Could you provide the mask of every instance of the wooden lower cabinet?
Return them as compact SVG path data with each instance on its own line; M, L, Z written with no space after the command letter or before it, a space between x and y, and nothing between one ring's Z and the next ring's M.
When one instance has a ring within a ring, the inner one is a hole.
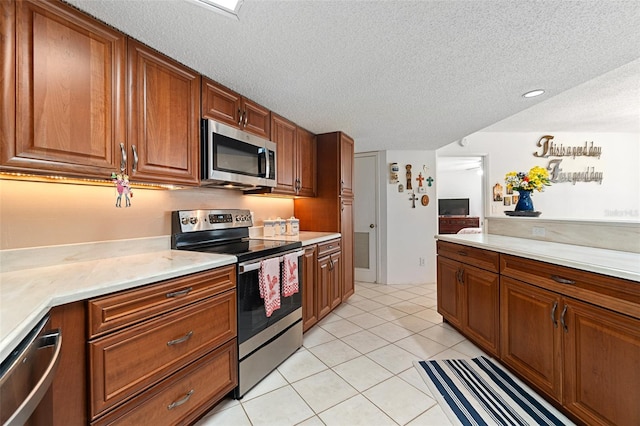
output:
M499 349L492 353L540 394L552 402L580 424L597 425L636 425L640 424L640 309L640 286L635 282L552 264L438 240L437 284L438 312L464 335L484 349L494 341L499 343ZM499 263L499 274L492 272ZM499 336L491 337L499 329Z
M62 333L62 343L60 360L51 389L52 395L52 410L51 421L54 426L87 425L87 371L85 367L86 363L86 310L84 301L80 301L54 307L50 310L50 327L60 329Z
M132 399L122 406L96 421L91 425L127 424L131 425L154 424L187 424L202 415L210 406L212 402L220 399L235 387L237 382L237 370L235 366L237 355L236 339L233 339L152 388L148 391Z
M507 277L501 277L501 302L502 306L501 329L501 360L546 396L561 404L568 411L589 425L640 425L640 410L629 408L637 406L640 394L640 320L586 303Z
M303 264L302 268L303 272L302 286L303 286L302 292L303 300L302 304L303 326L303 331L306 331L318 322L318 304L316 303L317 285L317 245L313 245L305 247L305 251L302 260Z
M484 350L495 356L499 354L499 276L497 272L497 262L498 254L493 252L481 253L480 259L487 257L496 259L492 263L494 271L487 270L448 257L444 246L439 243L437 262L437 294L438 312L452 325L461 331ZM469 252L462 257L470 256L470 262L474 261L475 252Z
M94 299L88 301L90 339L88 343L89 389L88 406L89 420L98 424L122 423L137 424L136 419L158 418L160 423L178 423L210 408L237 385L237 308L234 267L230 266L194 274ZM164 415L158 415L155 410L164 405ZM166 408L175 402L169 413ZM202 370L191 367L199 364Z
M554 293L507 277L501 277L501 360L514 369L534 385L537 389L556 401L561 402L561 373L562 365L561 354L562 336L559 321L559 315L562 310L560 296Z
M563 334L564 342L564 359L563 405L570 411L588 424L599 425L640 425L640 408L637 404L640 400L640 320L622 315L585 303L570 299L563 299L567 308L565 318L566 330Z

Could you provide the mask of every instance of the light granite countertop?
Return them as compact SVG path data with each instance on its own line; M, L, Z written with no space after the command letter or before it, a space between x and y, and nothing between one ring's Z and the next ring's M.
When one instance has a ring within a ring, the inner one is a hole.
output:
M236 263L236 256L176 250L170 250L170 237L154 237L135 239L20 249L0 251L0 362L5 358L52 307L128 289L168 279ZM297 236L280 236L269 238L276 240L301 241L304 246L340 237L340 233L314 232L303 231Z
M640 254L635 253L550 242L488 234L440 234L435 237L441 241L446 241L531 259L558 265L565 266L610 276L640 282Z

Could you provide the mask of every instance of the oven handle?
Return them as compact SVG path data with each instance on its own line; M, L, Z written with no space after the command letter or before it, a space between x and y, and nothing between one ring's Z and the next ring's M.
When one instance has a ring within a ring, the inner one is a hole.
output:
M238 266L238 274L241 274L260 269L261 261L271 257L266 257L256 261L246 262L240 263ZM300 250L292 253L297 254L297 257L303 256L305 252L304 250ZM277 256L280 262L284 262L284 256Z

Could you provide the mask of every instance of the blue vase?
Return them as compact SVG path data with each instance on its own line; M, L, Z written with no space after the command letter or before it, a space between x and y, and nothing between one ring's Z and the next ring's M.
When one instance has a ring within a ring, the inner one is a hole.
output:
M521 190L520 189L518 201L515 207L515 211L534 211L534 207L531 198L531 191Z

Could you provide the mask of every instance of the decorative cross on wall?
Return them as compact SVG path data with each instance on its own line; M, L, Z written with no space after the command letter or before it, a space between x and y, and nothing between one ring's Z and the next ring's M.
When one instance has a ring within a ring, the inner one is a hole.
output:
M429 188L430 187L432 186L432 183L434 180L430 175L426 180L428 184Z
M422 175L422 173L419 173L418 177L416 179L418 182L418 186L421 187L423 186L423 182L425 179Z
M409 198L412 202L412 208L416 209L415 208L415 202L417 199L416 195L414 194L416 193L412 193L410 198Z

